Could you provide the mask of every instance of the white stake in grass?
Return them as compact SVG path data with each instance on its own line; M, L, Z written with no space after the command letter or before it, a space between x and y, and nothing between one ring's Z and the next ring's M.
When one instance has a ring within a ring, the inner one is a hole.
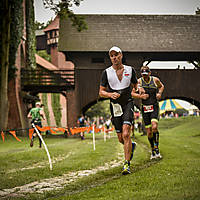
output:
M95 126L93 124L93 147L95 151Z
M41 140L43 145L44 145L46 151L49 161L50 166L50 170L52 170L52 164L49 152L45 143L41 135L36 127L34 123L32 123L33 128L35 129L37 134Z
M105 126L103 126L104 139L104 142L106 142L106 133Z

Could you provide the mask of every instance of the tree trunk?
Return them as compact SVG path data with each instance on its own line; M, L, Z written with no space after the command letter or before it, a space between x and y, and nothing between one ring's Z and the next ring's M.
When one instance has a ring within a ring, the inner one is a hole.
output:
M4 130L7 128L8 118L8 110L9 112L8 103L8 77L9 57L9 53L10 33L11 13L11 9L9 4L9 0L3 0L3 4L2 5L4 6L2 15L3 15L2 19L1 40L2 42L0 59L1 69L1 74L0 93L0 130Z

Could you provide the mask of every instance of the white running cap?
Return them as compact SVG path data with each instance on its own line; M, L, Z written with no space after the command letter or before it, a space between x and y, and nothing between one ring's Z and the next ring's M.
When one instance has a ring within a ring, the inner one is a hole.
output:
M40 102L36 102L36 106L37 105L41 106L41 103Z
M114 46L109 50L109 54L112 50L113 51L120 53L118 52L122 53L121 49L119 47L115 46Z
M149 73L150 71L151 73L150 69L143 69L141 72L142 75L148 75Z

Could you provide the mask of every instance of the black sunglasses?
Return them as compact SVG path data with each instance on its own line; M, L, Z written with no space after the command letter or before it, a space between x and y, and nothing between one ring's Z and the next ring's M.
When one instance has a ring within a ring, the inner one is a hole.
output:
M146 73L152 72L148 69L144 70L141 70L141 73L146 72L148 72Z

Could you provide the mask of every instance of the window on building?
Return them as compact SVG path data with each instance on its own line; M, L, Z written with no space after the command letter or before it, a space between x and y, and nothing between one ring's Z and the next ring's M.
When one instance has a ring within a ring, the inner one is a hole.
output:
M50 36L50 32L47 33L47 37L49 40Z

